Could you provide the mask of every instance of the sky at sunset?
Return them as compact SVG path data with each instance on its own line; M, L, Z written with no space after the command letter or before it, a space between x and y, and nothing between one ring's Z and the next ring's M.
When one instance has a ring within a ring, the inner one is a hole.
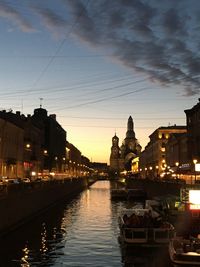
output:
M128 117L133 116L135 134L143 149L149 140L149 135L160 126L179 125L186 125L186 119L184 110L192 108L198 101L200 94L200 0L75 0L0 0L0 100L0 109L19 111L26 115L33 114L33 110L41 105L48 111L48 115L56 114L57 120L67 133L67 140L72 143L86 156L92 161L105 162L109 163L110 151L112 138L116 132L120 140L120 146L125 137Z

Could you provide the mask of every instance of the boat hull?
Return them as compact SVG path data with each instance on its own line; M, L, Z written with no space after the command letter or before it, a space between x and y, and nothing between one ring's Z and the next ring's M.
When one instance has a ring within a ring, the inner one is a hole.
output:
M170 259L174 264L184 266L200 266L200 250L195 250L193 246L193 249L189 243L191 241L187 240L188 241L182 240L184 241L179 243L183 245L179 247L177 247L177 243L180 240L172 239L169 244L169 253Z
M137 246L139 245L143 247L158 247L168 245L171 238L173 238L176 232L172 229L154 228L124 228L122 227L120 231L120 235L119 239L122 244L132 246Z

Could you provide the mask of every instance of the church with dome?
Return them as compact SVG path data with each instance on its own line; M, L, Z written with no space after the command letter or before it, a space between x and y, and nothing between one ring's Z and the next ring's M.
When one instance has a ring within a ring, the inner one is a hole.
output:
M127 127L126 136L124 140L123 141L121 146L119 146L119 139L116 134L116 132L112 139L112 144L110 158L110 171L113 172L118 172L126 170L127 171L131 171L132 163L132 161L140 155L141 151L141 147L138 141L135 136L134 128L134 124L131 115L128 120Z

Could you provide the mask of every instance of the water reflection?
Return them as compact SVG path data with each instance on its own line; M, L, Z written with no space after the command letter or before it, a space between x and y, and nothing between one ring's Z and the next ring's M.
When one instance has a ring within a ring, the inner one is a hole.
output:
M22 250L22 251L24 254L21 259L21 266L24 267L30 267L29 262L28 264L29 259L29 255L30 249L29 251L27 244Z
M143 267L171 267L168 257L167 249L161 251L155 250L154 251L137 249L135 250L125 250L121 248L118 239L119 234L118 219L120 212L124 207L129 208L134 203L118 201L111 201L110 196L110 183L107 181L99 181L88 190L87 189L71 202L61 204L49 210L44 214L22 228L1 240L1 247L0 256L1 258L0 267L18 267L51 266L58 267L62 266L77 267L87 266L88 267L134 267L138 266Z

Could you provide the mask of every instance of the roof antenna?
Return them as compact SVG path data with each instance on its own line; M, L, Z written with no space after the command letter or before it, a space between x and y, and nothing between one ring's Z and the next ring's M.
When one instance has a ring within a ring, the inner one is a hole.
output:
M43 98L39 98L40 100L40 108L42 108L42 104Z

